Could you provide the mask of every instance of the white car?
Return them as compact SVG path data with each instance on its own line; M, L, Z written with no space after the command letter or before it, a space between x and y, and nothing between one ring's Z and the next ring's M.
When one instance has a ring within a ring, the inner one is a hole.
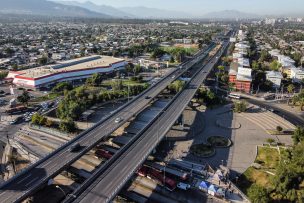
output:
M115 123L120 123L122 120L123 119L119 117L115 119Z
M190 185L185 183L179 182L177 185L178 188L183 190L187 190L190 189L191 186Z

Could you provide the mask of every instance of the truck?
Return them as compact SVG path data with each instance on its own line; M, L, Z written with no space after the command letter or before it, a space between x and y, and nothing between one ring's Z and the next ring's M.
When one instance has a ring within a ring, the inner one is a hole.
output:
M166 172L164 173L169 174L172 176L177 177L175 178L183 181L184 181L188 179L189 175L188 173L169 166L165 166L157 163L146 162L145 164L150 167L158 170L162 172Z

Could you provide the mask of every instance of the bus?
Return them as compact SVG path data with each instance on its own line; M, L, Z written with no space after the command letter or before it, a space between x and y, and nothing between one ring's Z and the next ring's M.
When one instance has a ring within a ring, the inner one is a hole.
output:
M157 163L146 162L145 165L147 165L147 166L158 170L162 172L165 172L166 174L170 174L175 177L179 179L180 180L184 181L188 179L189 175L188 173L181 170L176 169L168 166L164 166Z

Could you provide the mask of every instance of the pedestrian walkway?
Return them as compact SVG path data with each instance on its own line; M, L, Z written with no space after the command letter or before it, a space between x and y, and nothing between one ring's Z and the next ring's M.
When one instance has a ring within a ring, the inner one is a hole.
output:
M296 128L293 124L279 116L273 113L266 110L264 110L256 106L253 106L253 108L251 108L246 112L239 114L241 116L249 120L259 126L267 132L269 130L275 130L277 126L281 126L284 130L293 130Z

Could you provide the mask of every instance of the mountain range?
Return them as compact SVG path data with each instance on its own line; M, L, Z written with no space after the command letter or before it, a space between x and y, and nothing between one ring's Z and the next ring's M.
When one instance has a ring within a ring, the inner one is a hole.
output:
M111 18L111 16L101 13L92 11L82 7L76 6L70 6L50 1L42 0L0 0L0 13L15 14L39 15L51 16L55 16L80 17L105 18Z
M201 16L196 16L189 14L185 12L162 9L143 7L126 7L116 8L111 6L105 5L98 5L93 3L89 1L84 2L72 1L67 1L55 0L51 1L45 0L0 0L0 14L25 14L34 15L57 16L79 17L98 18L141 18L146 19L150 18L157 19L191 18L212 19L242 19L259 18L259 16L234 10L228 10L216 12L212 12Z

